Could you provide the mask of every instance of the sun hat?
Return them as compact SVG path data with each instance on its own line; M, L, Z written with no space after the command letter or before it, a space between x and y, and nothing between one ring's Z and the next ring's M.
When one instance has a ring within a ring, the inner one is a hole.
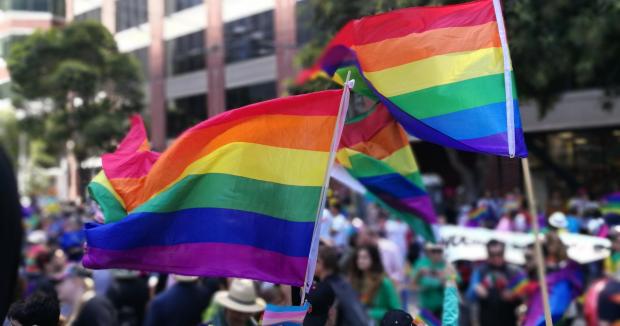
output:
M550 225L556 228L565 228L568 226L568 222L564 213L560 212L555 212L550 215L548 222L549 220L549 225Z
M228 291L219 291L215 294L214 299L216 303L225 308L244 313L257 313L263 311L266 305L265 301L257 296L254 284L251 280L243 279L233 279L231 283Z

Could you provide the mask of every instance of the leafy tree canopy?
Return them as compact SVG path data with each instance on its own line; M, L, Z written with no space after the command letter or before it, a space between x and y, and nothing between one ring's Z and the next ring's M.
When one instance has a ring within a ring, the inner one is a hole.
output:
M139 64L134 57L119 52L113 37L105 27L95 21L84 21L35 33L13 44L7 61L12 80L13 102L16 108L25 109L28 117L22 120L22 125L34 139L44 139L47 152L57 155L65 151L67 140L74 140L76 157L83 158L111 148L114 142L125 130L128 114L141 110L143 97L141 73Z

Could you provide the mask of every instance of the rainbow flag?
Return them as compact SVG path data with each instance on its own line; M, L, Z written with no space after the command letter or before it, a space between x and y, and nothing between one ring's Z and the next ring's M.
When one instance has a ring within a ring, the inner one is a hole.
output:
M409 133L421 139L456 149L505 156L526 157L527 153L521 125L518 102L509 54L504 52L502 45L503 20L500 8L495 8L493 0L481 0L472 2L446 6L407 8L351 21L334 36L315 65L298 76L298 83L310 78L320 76L320 70L338 82L339 69L355 70L363 79L356 81L355 91L365 87L384 104ZM504 49L508 49L504 38Z
M569 265L555 272L546 274L546 281L548 286L549 296L549 302L553 322L556 323L560 321L573 300L581 294L584 284L584 279L579 266L575 263L570 263ZM537 290L537 292L531 295L527 303L528 308L523 325L526 326L541 326L545 324L541 290Z
M489 207L484 205L483 205L475 209L472 209L467 215L467 221L466 225L468 226L475 227L480 226L480 224L483 220L494 217Z
M419 170L406 134L401 127L391 116L385 106L380 104L375 108L366 114L350 119L344 127L337 156L338 163L343 167L368 190L372 198L384 207L406 222L420 234L430 240L435 240L429 224L436 224L437 220L431 201L427 193Z
M426 325L431 326L441 326L441 320L435 316L432 312L426 309L421 309L418 316Z
M126 176L142 178L137 189L126 188L124 200L128 214L116 223L86 225L87 248L83 261L85 267L95 269L120 268L188 275L238 277L299 286L304 282L313 232L334 135L342 90L333 90L267 101L227 112L205 121L184 132L156 161L142 176L127 172ZM108 165L104 162L104 172L111 180L108 167L117 173L119 165ZM112 183L118 194L122 182ZM124 163L128 170L133 171L129 163Z
M151 150L142 118L138 115L133 115L130 120L131 126L130 131L118 146L116 152L103 155L102 160L103 169L89 184L87 188L91 196L100 206L104 215L105 223L115 222L125 217L127 213L125 200L130 200L134 194L140 187L146 174L157 160L160 154Z
M280 306L268 304L263 314L260 325L278 325L287 326L302 325L306 314L309 308L309 304L307 302L301 306Z
M616 192L608 195L604 197L603 202L602 200L601 210L604 215L611 214L620 215L620 192Z
M509 282L507 286L508 290L515 295L521 295L525 289L528 283L528 279L526 274L524 273L519 273L513 277Z

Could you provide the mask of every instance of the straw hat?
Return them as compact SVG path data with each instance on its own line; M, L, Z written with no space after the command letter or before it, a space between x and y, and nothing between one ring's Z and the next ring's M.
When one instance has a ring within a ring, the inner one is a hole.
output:
M257 296L253 282L245 279L233 279L230 286L229 291L218 291L214 297L215 302L224 307L236 311L246 313L257 313L263 311L266 305L265 301Z

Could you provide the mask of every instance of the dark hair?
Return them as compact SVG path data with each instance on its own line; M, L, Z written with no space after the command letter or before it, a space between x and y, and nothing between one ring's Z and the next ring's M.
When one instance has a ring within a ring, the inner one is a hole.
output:
M41 292L37 292L26 299L15 303L11 306L7 315L8 319L14 319L24 326L30 326L34 325L41 326L56 326L59 324L60 308L59 301L55 296Z
M487 250L488 250L492 247L501 246L502 250L506 249L505 248L505 243L502 242L498 240L494 239L488 241L486 245Z
M349 271L350 277L355 278L363 278L363 272L358 268L357 263L359 253L364 250L367 251L371 259L371 264L369 272L375 274L383 274L384 270L381 260L380 254L377 245L363 245L355 249L354 254L350 262Z
M324 245L319 247L318 258L321 259L324 268L330 270L335 274L339 273L339 254L336 248Z

